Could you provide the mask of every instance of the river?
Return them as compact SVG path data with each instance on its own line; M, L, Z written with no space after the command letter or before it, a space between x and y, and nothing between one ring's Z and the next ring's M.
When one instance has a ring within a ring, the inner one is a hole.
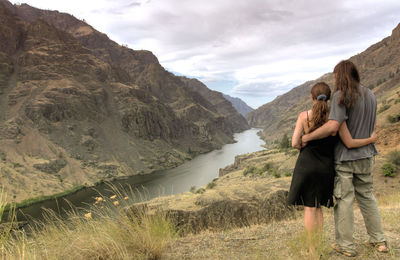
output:
M137 192L139 190L140 194L144 194L145 199L150 199L158 196L174 194L184 192L189 190L193 187L197 188L207 184L218 177L219 169L224 167L233 163L236 155L258 151L263 149L264 140L263 142L256 133L261 130L253 128L234 135L235 143L225 145L220 149L196 156L195 158L173 169L164 170L145 175L137 175L124 179L112 181L112 186L126 190L132 189ZM44 208L53 210L61 214L66 210L71 209L70 203L79 208L88 208L94 201L94 197L99 196L99 192L104 196L109 196L114 193L108 184L100 184L94 187L85 188L74 193L61 198L44 201L18 210L18 220L41 219Z

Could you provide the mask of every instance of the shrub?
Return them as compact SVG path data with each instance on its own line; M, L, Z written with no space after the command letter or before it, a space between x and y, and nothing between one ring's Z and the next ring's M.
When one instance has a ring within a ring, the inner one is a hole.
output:
M265 171L264 172L263 168L257 168L255 172L255 174L262 175Z
M379 79L376 84L377 86L385 82L386 82L386 78L382 78L384 79Z
M391 123L395 123L400 121L400 114L396 115L392 116L394 115L389 115L387 116L387 120Z
M387 162L383 164L381 168L385 177L394 177L394 168L392 163L388 162Z
M288 137L286 133L285 133L282 138L280 142L279 147L282 149L286 149L290 147L290 142Z
M287 177L292 176L292 172L290 171L285 171L284 175Z
M297 156L299 154L299 150L295 149L292 150L287 154L292 157L294 156Z
M245 170L243 171L243 175L246 176L251 173L253 173L258 169L254 166L247 166Z
M195 193L198 194L202 194L206 191L205 190L204 188L199 188L198 191L197 189Z
M209 183L208 183L206 188L209 189L211 189L215 187L216 185L217 184L213 181Z
M393 115L389 115L388 114L387 119L390 123L395 123L396 121L395 117L391 116Z
M387 110L392 106L388 104L384 104L386 105L382 105L378 111L378 114L383 112Z
M399 166L400 166L400 152L399 150L395 150L393 151L392 151L388 154L389 160L392 164Z
M5 161L6 161L6 154L2 151L0 149L0 160Z
M276 178L280 178L281 176L280 172L277 170L276 169L273 173L273 176Z
M22 167L24 166L19 163L13 163L13 168L17 168Z
M195 193L196 189L196 186L191 186L190 191L190 192Z
M263 172L267 172L269 170L273 167L273 164L269 162L267 163L265 163L262 168L262 170Z

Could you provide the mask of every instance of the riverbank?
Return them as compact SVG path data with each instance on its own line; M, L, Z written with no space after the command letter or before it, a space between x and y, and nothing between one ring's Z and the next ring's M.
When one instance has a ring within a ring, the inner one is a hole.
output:
M232 163L235 155L245 152L254 151L262 148L263 141L256 135L257 129L251 129L240 133L235 134L235 142L230 144L226 144L218 150L200 154L177 167L166 170L157 170L148 174L135 175L130 177L123 176L115 177L111 180L107 182L101 181L92 186L84 185L70 189L64 192L46 196L41 196L26 200L16 205L22 209L19 215L28 215L36 219L42 219L43 208L47 208L59 212L63 212L63 209L69 210L72 205L81 208L88 208L93 202L93 198L101 194L105 196L111 196L113 192L110 186L119 187L126 189L132 189L140 193L139 189L146 194L147 200L159 196L183 192L190 190L192 186L198 187L206 184L218 176L218 169L226 166ZM142 201L143 196L138 194Z

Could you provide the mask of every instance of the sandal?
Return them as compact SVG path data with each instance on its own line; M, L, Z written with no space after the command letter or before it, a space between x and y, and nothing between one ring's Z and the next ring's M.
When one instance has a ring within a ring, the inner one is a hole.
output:
M332 245L332 247L335 251L348 257L353 257L357 256L357 253L355 251L351 250L346 250L342 249L339 245L335 243L335 244Z
M388 253L389 251L387 241L384 241L380 242L367 242L364 244L374 247L377 252L384 253Z

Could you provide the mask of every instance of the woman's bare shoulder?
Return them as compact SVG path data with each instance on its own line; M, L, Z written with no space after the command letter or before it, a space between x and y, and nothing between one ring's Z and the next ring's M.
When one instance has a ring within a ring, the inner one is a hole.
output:
M299 118L303 120L307 119L307 111L304 111L300 113L298 117Z

